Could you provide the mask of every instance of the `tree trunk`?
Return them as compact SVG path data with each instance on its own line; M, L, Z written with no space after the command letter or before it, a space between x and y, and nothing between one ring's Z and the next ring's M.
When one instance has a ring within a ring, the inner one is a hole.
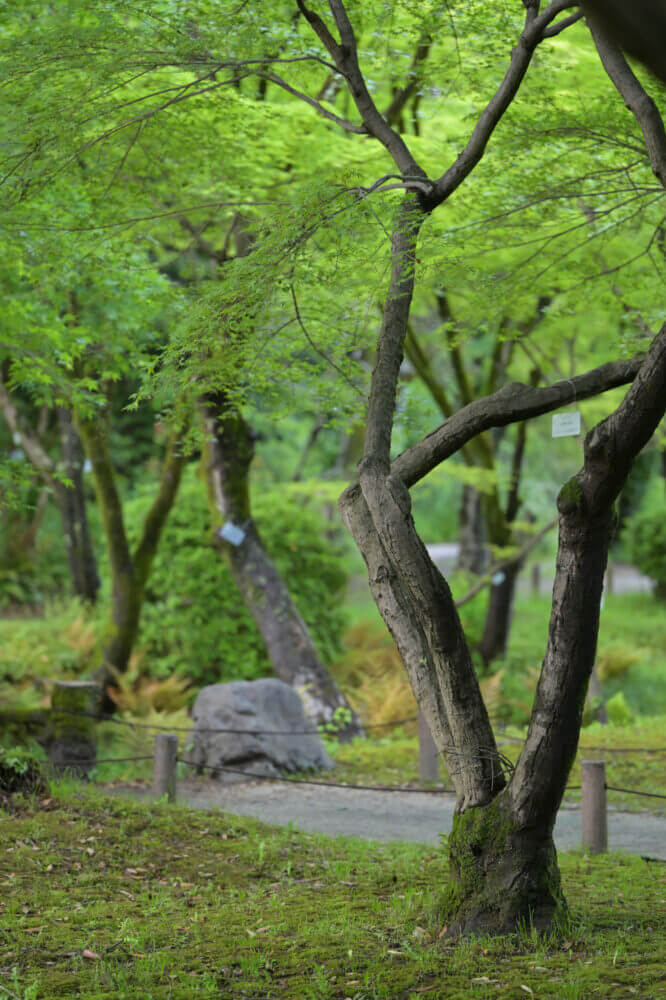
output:
M596 653L600 606L608 550L615 523L613 505L627 478L634 459L655 430L666 408L666 324L651 348L621 407L586 436L584 468L562 488L558 500L560 528L556 573L547 647L525 744L507 790L488 807L455 818L450 844L453 887L443 909L452 933L508 931L524 920L544 929L564 904L552 841L552 831L577 748L583 711Z
M207 437L207 476L212 499L223 520L239 528L242 534L230 542L216 536L244 601L263 639L276 676L299 691L303 699L307 715L315 724L340 723L339 738L346 741L363 733L360 721L348 704L328 670L320 660L306 626L291 598L287 588L266 550L251 514L249 491L249 471L254 452L252 433L239 410L221 392L202 401Z
M488 665L494 660L504 656L510 632L513 604L518 577L526 559L523 555L497 573L491 584L490 596L483 633L479 648L484 663ZM494 516L488 519L489 533L492 543L501 546L510 545L516 541L514 524L521 506L519 490L527 436L527 421L518 425L514 446L510 481L505 511L500 510L497 491L486 499L496 507ZM537 385L537 373L533 372L529 384Z
M83 451L73 423L71 412L61 406L58 410L58 420L61 439L61 451L65 475L72 485L68 487L61 483L58 491L58 500L67 547L68 560L75 593L85 601L95 603L100 584L94 551L88 523L83 482Z
M141 537L135 551L131 552L126 532L121 499L117 489L115 474L108 446L104 422L79 419L76 426L87 457L91 463L94 486L102 517L111 570L112 598L110 627L102 651L102 664L96 679L103 688L127 670L130 658L138 633L145 588L162 531L176 498L185 461L180 445L180 434L174 431L163 463L158 493L144 521ZM103 704L103 711L114 711L114 703L105 694Z
M472 403L395 461L390 462L390 436L398 369L413 289L413 263L418 226L407 203L394 235L391 289L384 312L377 363L373 374L364 453L358 483L347 489L340 500L343 515L366 561L372 594L401 652L416 698L449 769L457 793L456 812L450 843L452 886L441 913L452 933L515 931L521 922L545 929L564 905L552 835L555 819L576 752L586 693L595 657L602 587L613 522L612 507L636 456L653 433L666 408L666 324L656 338L621 406L585 438L585 466L562 490L558 499L560 537L548 642L525 746L508 786L449 587L430 560L412 524L408 486L419 478L410 471L418 461L420 475L468 442L475 432L512 422L508 412L530 416L528 400L549 399L549 410L561 405L561 390L510 385L494 395L497 419L490 418L493 407ZM515 515L518 492L514 489L505 516L509 524ZM474 432L467 430L476 408L480 411Z
M459 514L459 536L460 548L457 563L457 569L478 575L482 575L486 567L485 534L481 498L477 490L468 485L463 485Z
M522 567L522 561L515 561L494 575L490 588L490 593L483 634L479 646L479 651L484 662L487 666L494 660L502 657L505 653L510 631L513 604L518 576Z

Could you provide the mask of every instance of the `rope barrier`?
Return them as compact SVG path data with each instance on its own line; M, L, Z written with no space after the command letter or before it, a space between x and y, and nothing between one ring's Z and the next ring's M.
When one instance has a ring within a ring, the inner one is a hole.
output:
M100 722L108 722L133 729L142 729L174 733L190 733L194 728L194 723L188 727L168 726L156 723L131 722L107 713L81 712L65 709L57 709L53 714L63 714L78 717L92 718ZM229 728L197 727L196 732L202 733L240 735L278 735L282 736L301 735L312 735L321 736L321 728L325 728L328 723L322 723L320 729L313 729L284 731L256 730ZM666 754L666 747L649 748L637 747L610 747L590 745L579 745L579 750L610 753L631 753ZM418 716L411 716L389 722L362 726L363 730L376 730L394 727L418 721ZM496 742L498 746L508 743L521 744L525 742L523 738L505 736Z
M636 795L646 797L663 799L666 800L666 794L644 792L635 790L631 790L607 785L605 785L606 790Z
M439 789L419 788L381 785L377 786L314 780L315 779L296 779L279 776L263 775L223 765L212 766L199 763L177 756L177 762L195 769L216 773L222 771L241 775L252 780L260 780L277 781L285 783L300 784L358 790L431 794L455 794L454 789L445 788ZM91 769L101 764L146 762L154 760L153 754L144 756L87 760L79 758L57 762L59 766L90 766ZM606 790L621 793L653 798L666 799L666 794L627 789L605 784ZM582 790L582 785L567 785L564 791Z
M118 718L110 714L100 714L92 712L77 712L65 709L57 709L54 714L67 715L77 717L91 718L101 722L108 722L134 729L142 729L172 733L190 733L194 727L194 723L190 727L167 726L159 724L132 722ZM215 728L197 727L197 732L239 735L279 735L283 736L298 735L307 735L322 736L321 729L315 729L284 731L256 730L229 728ZM362 726L364 730L388 728L418 721L418 715L386 723ZM330 723L322 723L320 727L324 728ZM339 725L339 729L344 729L344 725Z
M57 766L88 766L93 767L99 764L110 763L124 763L154 760L154 755L147 755L147 756L116 758L104 758L100 759L92 758L81 758L56 761Z
M355 784L347 784L306 779L299 779L258 774L222 765L213 766L197 763L180 757L176 757L177 762L201 770L214 772L223 771L242 775L253 780L279 781L285 783L312 785L324 787L334 787L346 789L391 792L399 792L429 794L454 794L454 789L428 789L394 786L375 786Z

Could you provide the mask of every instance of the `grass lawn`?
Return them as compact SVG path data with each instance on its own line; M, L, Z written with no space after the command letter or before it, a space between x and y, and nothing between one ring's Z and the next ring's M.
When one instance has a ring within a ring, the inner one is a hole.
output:
M0 995L29 1000L119 998L135 1000L202 998L324 1000L406 998L574 1000L593 997L652 1000L666 997L666 866L618 854L593 858L574 853L560 856L564 883L571 910L569 923L546 940L526 933L511 937L453 942L444 939L436 904L447 878L446 842L440 849L315 836L227 815L192 812L179 807L112 800L69 784L42 800L15 798L8 812L1 814Z

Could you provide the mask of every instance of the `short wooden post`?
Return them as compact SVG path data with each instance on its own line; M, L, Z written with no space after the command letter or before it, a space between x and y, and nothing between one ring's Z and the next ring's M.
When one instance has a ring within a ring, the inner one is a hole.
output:
M156 798L162 798L165 794L169 802L176 802L176 779L178 744L178 737L174 734L158 733L155 738L154 765L153 792Z
M606 780L605 762L601 761L583 760L581 765L582 779L582 804L581 808L582 818L582 846L592 853L606 852L608 843L607 834Z
M436 782L438 779L438 766L439 762L437 749L427 722L423 713L419 711L418 720L419 764L419 776L421 781L426 782Z
M97 683L86 681L57 681L54 686L51 699L51 725L47 744L50 760L56 771L61 773L69 769L80 776L86 776L95 765L96 757L95 724L96 709L100 691Z

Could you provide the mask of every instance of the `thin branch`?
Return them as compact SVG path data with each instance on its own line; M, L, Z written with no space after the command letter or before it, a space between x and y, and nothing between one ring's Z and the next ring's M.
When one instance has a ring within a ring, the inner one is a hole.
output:
M648 94L630 67L619 47L608 36L599 20L588 12L586 20L604 69L628 108L632 113L641 129L653 172L665 188L666 186L666 132L663 119L654 101Z
M294 306L296 320L307 341L315 352L326 361L361 398L365 399L365 395L354 383L349 377L326 352L315 343L309 333L303 321L298 304L293 283L290 283L290 289L291 295Z
M42 474L49 484L53 484L53 477L55 470L53 461L35 436L29 433L22 424L16 407L4 383L0 381L0 410L14 438L15 443L22 447L31 463Z
M553 0L540 15L531 3L526 10L525 27L512 53L509 67L497 90L480 115L467 144L454 163L435 183L432 198L433 207L445 201L462 183L481 159L492 134L516 95L529 66L534 51L543 38L543 33L559 13L574 5L570 0Z
M384 117L389 125L393 126L399 118L401 113L416 89L420 80L419 69L428 56L432 42L430 36L425 36L419 41L410 67L407 74L407 84L395 94L389 106L384 113Z
M273 73L255 71L253 75L271 82L280 87L293 96L304 102L315 109L320 115L336 124L345 130L357 134L368 135L368 129L361 125L356 125L328 110L319 102L315 99L293 87L280 77Z
M542 37L544 38L551 38L558 35L567 28L581 20L584 16L582 11L579 11L551 25L544 30Z
M498 561L491 566L486 574L461 598L455 601L456 607L460 608L473 599L479 593L492 583L493 576L498 572L522 560L558 523L557 516L549 522L534 535L529 538L515 554Z
M369 92L359 64L355 35L342 0L329 0L329 6L341 37L341 45L337 42L320 16L308 8L302 0L297 0L299 9L331 56L339 72L344 76L366 131L380 141L388 151L402 174L415 174L425 179L426 175L400 136L379 112Z

